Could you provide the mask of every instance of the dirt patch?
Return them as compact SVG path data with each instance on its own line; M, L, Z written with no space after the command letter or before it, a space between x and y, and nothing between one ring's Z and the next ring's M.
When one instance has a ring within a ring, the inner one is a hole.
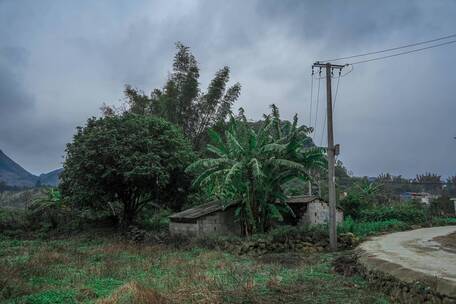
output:
M332 262L333 270L337 273L341 275L349 277L353 276L358 273L358 269L357 258L354 254L350 254L348 255L343 255L338 257Z
M152 289L143 287L143 286L135 282L131 282L122 286L111 294L108 298L97 301L97 304L119 304L123 303L146 304L165 304L170 302L167 299Z
M452 252L456 252L456 232L443 236L441 236L433 238L433 240L439 243L443 248L451 250Z

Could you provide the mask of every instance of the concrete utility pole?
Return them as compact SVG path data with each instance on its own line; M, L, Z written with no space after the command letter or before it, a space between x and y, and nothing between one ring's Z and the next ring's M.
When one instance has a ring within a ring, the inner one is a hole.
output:
M312 67L324 68L326 69L326 84L327 106L327 134L328 144L327 148L328 162L328 181L329 203L329 229L330 247L332 251L337 250L337 232L336 228L337 224L336 219L336 199L335 176L335 164L336 148L334 144L333 129L333 110L332 97L331 80L332 70L337 69L342 70L346 65L334 65L330 63L325 63L315 62Z

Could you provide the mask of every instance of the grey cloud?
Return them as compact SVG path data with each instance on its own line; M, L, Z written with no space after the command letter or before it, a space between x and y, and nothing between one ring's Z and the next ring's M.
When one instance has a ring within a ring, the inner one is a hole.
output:
M15 119L14 117L21 114L34 106L33 101L21 83L21 74L20 69L26 62L26 52L23 48L5 47L1 47L0 52L0 121L6 122Z
M389 47L449 34L455 27L456 2L452 1L278 1L270 0L254 1L132 1L126 2L94 1L22 1L5 1L0 2L0 108L0 147L37 174L59 167L66 142L70 140L76 126L84 123L87 117L97 114L101 102L118 103L124 83L129 83L147 92L162 85L169 71L176 40L189 45L201 63L202 85L205 86L216 70L224 65L231 66L233 80L242 82L243 90L237 106L243 106L251 118L259 118L272 102L278 104L285 119L298 112L302 123L309 123L310 67L314 60L342 56ZM341 158L356 175L375 175L384 171L411 176L422 171L434 171L444 175L456 174L456 160L452 152L456 147L456 130L451 116L455 113L454 75L446 75L444 68L455 68L454 46L424 53L356 67L354 72L341 80L336 112L336 139L342 146ZM320 143L324 110L322 93L315 139Z

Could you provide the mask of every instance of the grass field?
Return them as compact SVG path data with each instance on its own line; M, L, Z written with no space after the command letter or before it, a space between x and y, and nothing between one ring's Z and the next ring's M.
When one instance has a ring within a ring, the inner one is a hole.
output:
M28 240L0 239L0 297L1 303L30 303L34 304L57 303L318 303L388 303L386 295L372 291L363 279L358 277L346 278L332 272L331 262L337 255L327 254L301 255L297 254L281 254L267 255L259 258L235 256L224 252L197 248L181 249L170 248L163 245L133 245L112 238L90 235L82 235L67 239L46 241L38 240Z

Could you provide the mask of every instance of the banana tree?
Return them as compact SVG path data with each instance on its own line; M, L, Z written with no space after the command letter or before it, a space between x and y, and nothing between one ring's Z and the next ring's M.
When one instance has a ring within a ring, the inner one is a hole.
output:
M285 202L286 198L282 186L291 179L298 178L309 180L308 170L324 166L325 160L323 152L320 148L308 148L305 143L303 131L297 127L298 120L296 114L292 123L286 128L281 127L278 109L274 105L271 115L266 116L263 124L258 131L254 131L242 114L237 117L232 117L224 136L212 130L209 133L212 143L207 146L208 151L214 154L213 158L200 159L189 166L187 172L196 173L197 177L193 182L194 187L201 187L213 197L222 201L225 207L236 202L236 216L240 221L245 235L265 231L273 220L282 220L283 212L293 212ZM276 204L279 200L283 204Z

